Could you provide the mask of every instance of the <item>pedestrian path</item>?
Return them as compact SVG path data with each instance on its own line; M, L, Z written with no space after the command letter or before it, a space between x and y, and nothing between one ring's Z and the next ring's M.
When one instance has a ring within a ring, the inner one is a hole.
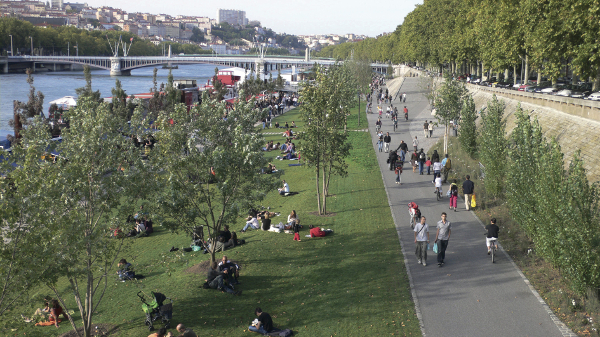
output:
M553 314L506 253L500 253L496 263L492 264L486 248L483 225L458 199L458 212L448 211L448 198L437 201L433 191L432 176L414 174L406 163L401 185L395 184L395 176L386 163L387 153L377 151L375 131L376 114L368 114L369 127L387 195L404 256L416 309L424 336L577 336L553 315ZM400 90L407 93L406 103L393 100L393 105L398 107L400 117L397 132L393 131L392 119L383 118L382 132L390 132L392 139L390 149L396 149L403 139L412 150L412 139L417 135L420 148L428 149L444 135L441 127L434 130L434 138L423 138L423 121L434 120L429 109L427 100L420 92L420 78L405 78ZM408 202L416 202L429 223L431 246L435 238L435 227L443 212L447 212L452 228L444 266L438 268L435 255L430 249L426 268L418 263L415 254L414 233L410 228L407 206ZM405 104L409 110L409 121L405 122L401 111ZM444 191L448 189L448 185L444 185ZM376 100L373 104L376 112Z

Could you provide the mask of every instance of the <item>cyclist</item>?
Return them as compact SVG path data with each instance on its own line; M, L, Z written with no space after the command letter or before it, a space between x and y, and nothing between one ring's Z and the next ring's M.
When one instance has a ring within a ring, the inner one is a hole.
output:
M442 192L442 183L441 174L440 176L439 172L435 178L435 190L436 196L437 194Z
M487 231L486 243L487 247L488 255L490 254L491 250L490 251L491 245L491 241L495 240L494 243L494 249L497 250L498 246L497 242L498 238L499 227L496 224L496 220L497 219L493 218L490 220L490 224L485 227Z

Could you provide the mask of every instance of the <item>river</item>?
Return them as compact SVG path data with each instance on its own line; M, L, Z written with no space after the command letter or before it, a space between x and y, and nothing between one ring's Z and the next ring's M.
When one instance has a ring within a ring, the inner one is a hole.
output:
M40 72L34 74L34 86L36 91L41 91L44 95L44 113L47 117L47 112L50 105L49 102L64 96L76 96L75 89L85 86L85 80L82 71L66 71L62 72ZM153 67L131 70L131 76L111 77L108 70L92 70L92 84L93 90L100 90L102 97L110 97L117 78L121 81L123 89L129 94L148 93L153 86ZM28 75L22 74L1 74L0 79L0 139L4 139L7 134L13 134L13 130L8 126L8 122L13 116L13 100L27 102L30 88L26 81ZM205 64L193 64L189 65L179 65L179 69L172 69L174 79L196 79L199 86L204 85L210 77L214 75L215 65ZM157 81L159 88L161 83L166 83L169 70L158 68ZM227 68L225 66L217 66L221 69Z

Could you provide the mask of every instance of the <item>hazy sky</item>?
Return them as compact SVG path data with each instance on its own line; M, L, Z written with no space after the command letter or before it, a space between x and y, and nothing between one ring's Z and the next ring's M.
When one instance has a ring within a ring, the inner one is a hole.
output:
M299 35L306 34L345 34L349 33L362 34L374 37L384 32L393 32L408 13L413 10L416 4L422 3L422 0L410 0L399 2L384 0L361 1L355 0L296 0L284 1L262 0L245 0L214 1L198 0L194 1L176 0L149 1L135 0L122 1L118 0L87 0L88 5L95 7L106 6L123 9L128 12L140 12L158 14L204 16L216 19L216 13L219 8L242 10L246 11L246 17L250 20L259 20L263 27L272 28L275 32Z

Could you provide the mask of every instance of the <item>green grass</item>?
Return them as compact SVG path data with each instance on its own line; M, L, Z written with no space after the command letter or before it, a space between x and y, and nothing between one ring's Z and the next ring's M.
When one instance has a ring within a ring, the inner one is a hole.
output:
M228 256L242 265L240 290L244 293L239 297L199 288L206 276L184 272L189 268L208 259L208 255L196 253L168 252L171 247L187 247L191 241L186 236L173 234L158 226L156 232L149 237L136 239L130 250L122 255L134 264L137 272L147 277L136 283L111 282L93 322L113 324L119 328L114 336L147 336L140 300L134 295L140 290L161 292L174 300L173 324L184 323L201 336L247 336L247 326L254 317L254 308L258 306L272 315L276 327L293 329L298 336L360 336L393 335L416 336L421 335L398 240L368 132L351 132L349 138L354 146L348 162L349 177L332 179L330 190L333 195L328 200L328 211L334 215L322 217L310 214L317 210L313 169L305 167L287 167L288 161L273 161L297 196L282 197L273 191L261 204L282 215L273 219L274 223L285 222L292 209L296 210L304 228L300 233L302 242L293 242L293 235L252 230L245 233L239 233L244 223L242 217L232 227L248 243L225 252ZM13 332L12 335L48 336L66 332L72 328L63 322L58 330L53 327L30 327ZM310 224L332 229L334 233L324 238L305 238ZM302 125L297 109L278 117L280 124L294 120L301 131ZM283 141L282 135L266 135L267 140ZM367 125L362 105L361 129ZM67 296L69 306L74 306L72 296ZM271 151L267 156L274 157L280 153ZM80 317L76 313L75 320L80 323Z

